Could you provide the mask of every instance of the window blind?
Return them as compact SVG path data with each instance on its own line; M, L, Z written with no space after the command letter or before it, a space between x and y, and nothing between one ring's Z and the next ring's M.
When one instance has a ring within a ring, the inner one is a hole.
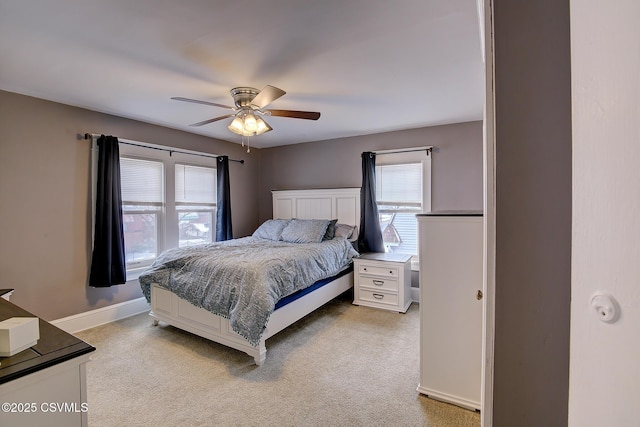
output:
M175 197L177 203L216 204L216 170L212 168L178 164L175 167Z
M163 203L163 164L160 162L121 157L120 161L121 175L122 198L124 203Z
M378 203L388 205L402 205L413 204L421 205L423 196L422 187L422 163L414 163L412 164L382 165L376 167L376 198Z

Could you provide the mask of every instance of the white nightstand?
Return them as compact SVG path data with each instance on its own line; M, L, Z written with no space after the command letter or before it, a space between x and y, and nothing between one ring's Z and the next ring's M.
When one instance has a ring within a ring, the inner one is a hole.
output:
M406 312L411 303L410 282L411 255L388 253L365 253L354 259L354 304L401 312Z

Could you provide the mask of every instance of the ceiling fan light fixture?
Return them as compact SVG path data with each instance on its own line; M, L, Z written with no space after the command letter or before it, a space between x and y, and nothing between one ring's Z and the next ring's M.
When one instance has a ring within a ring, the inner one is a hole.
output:
M229 109L235 112L189 125L192 126L201 126L232 117L234 118L228 128L232 132L245 137L260 135L274 129L256 114L310 120L318 120L320 113L305 111L262 109L267 105L284 95L287 92L267 84L261 91L251 87L238 87L231 89L230 93L234 100L235 107L194 99L179 97L172 97L171 99L180 101L213 106Z
M244 124L242 118L238 116L236 116L232 122L228 127L228 129L235 133L241 135L245 135L243 134Z
M244 115L244 126L243 128L246 133L251 134L255 134L258 128L258 124L255 115L251 112L248 113Z
M235 133L239 135L245 136L249 136L260 135L273 129L263 119L252 114L240 114L234 118L234 119L228 127L228 129ZM249 126L247 126L247 118L250 116L256 124L251 124L251 120ZM254 129L253 131L250 129Z
M257 125L256 135L260 135L264 133L272 130L272 129L262 118L258 117L256 117Z

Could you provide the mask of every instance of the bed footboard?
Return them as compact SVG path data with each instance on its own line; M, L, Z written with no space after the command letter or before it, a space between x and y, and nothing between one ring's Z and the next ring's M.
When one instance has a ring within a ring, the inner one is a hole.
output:
M195 306L171 292L154 284L151 288L151 309L150 316L156 321L163 321L171 325L232 348L243 351L253 357L257 365L261 365L266 357L265 339L261 340L258 346L254 347L245 339L231 329L228 319L222 317Z
M256 365L261 366L266 358L266 349L265 340L279 332L285 328L349 289L353 286L353 272L350 272L314 291L280 308L273 313L268 323L262 338L257 347L253 346L245 339L233 331L227 319L195 306L168 290L153 284L151 286L151 310L150 315L153 319L153 324L157 325L160 320L173 326L210 340L244 352L253 357Z

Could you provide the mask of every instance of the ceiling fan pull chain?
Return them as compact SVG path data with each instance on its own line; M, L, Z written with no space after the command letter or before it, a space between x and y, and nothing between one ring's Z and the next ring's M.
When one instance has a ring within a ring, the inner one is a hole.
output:
M241 146L244 147L245 147L245 144L247 148L247 153L250 153L249 141L249 137L247 134L246 138L246 145L245 143L245 135L241 135Z

